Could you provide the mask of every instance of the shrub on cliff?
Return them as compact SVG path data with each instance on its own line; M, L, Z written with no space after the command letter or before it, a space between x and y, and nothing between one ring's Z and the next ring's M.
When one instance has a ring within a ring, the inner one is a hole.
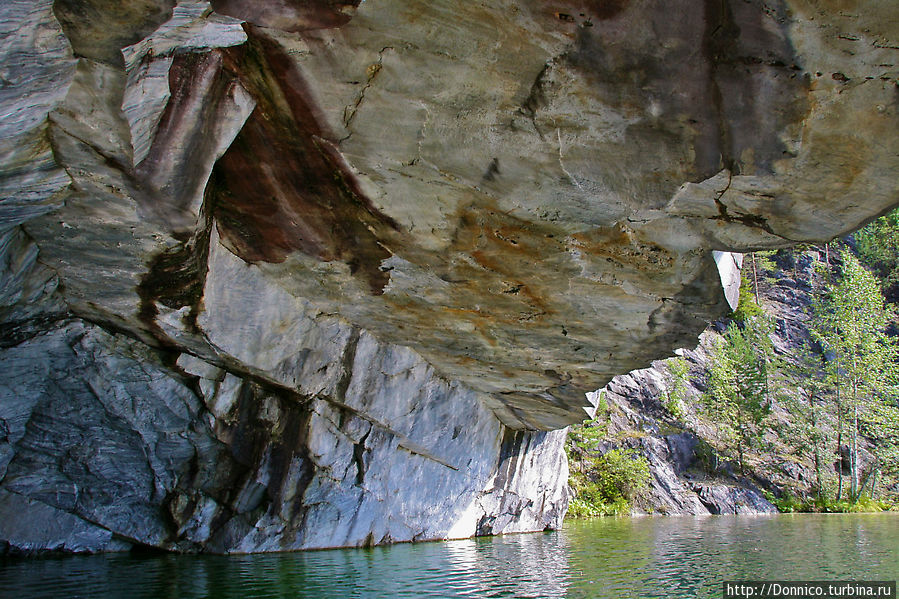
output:
M665 407L674 417L683 420L687 414L684 406L687 394L689 379L689 363L682 357L679 356L665 361L665 367L667 371L666 385L662 390L662 397Z
M739 292L738 306L734 311L732 315L732 319L740 323L744 323L755 317L764 316L765 312L756 300L753 290L756 286L749 280L745 274L742 274Z
M569 505L569 517L587 517L609 515L622 515L630 512L632 505L646 490L650 481L649 463L645 457L630 449L613 449L604 454L581 456L581 468L572 471L571 484L575 495Z

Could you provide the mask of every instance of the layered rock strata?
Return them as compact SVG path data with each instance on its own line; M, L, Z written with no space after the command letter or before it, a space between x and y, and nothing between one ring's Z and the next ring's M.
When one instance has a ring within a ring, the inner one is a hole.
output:
M851 13L825 2L503 1L479 2L268 2L141 0L116 7L100 0L11 0L0 7L0 274L2 494L0 536L18 548L102 549L137 543L167 548L236 551L347 545L541 528L557 524L565 508L563 453L557 429L583 418L587 391L686 344L727 305L711 250L729 252L834 237L895 205L899 148L895 59L899 32L891 2L868 0Z

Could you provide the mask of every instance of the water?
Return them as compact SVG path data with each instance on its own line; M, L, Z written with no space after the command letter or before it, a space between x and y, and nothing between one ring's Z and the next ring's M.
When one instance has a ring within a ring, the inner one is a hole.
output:
M899 514L863 514L855 515L787 515L739 517L605 519L567 524L563 531L447 542L397 545L383 548L242 556L113 555L0 561L0 597L31 597L226 598L473 597L668 598L721 597L721 580L732 579L799 580L895 580L899 574Z

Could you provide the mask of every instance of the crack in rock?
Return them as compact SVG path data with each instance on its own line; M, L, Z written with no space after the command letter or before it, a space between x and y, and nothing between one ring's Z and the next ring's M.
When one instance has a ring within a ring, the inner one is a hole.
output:
M389 50L393 50L393 46L386 46L379 51L377 62L370 65L367 69L367 79L365 84L360 91L352 105L348 105L344 108L343 115L343 123L348 132L346 136L342 138L338 141L338 145L348 139L352 136L351 126L365 97L366 93L382 70L384 54Z

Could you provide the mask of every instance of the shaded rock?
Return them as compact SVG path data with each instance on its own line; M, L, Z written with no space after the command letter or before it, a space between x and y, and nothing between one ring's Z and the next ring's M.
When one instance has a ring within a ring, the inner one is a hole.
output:
M64 511L55 508L45 503L0 489L0 514L3 520L0 555L12 554L29 555L48 551L72 553L128 550L129 544L115 539L110 531Z
M692 466L696 459L695 453L698 442L696 436L690 433L681 433L673 435L668 435L664 438L668 448L670 459L678 475L682 473Z
M723 485L694 485L693 489L697 494L698 498L711 514L744 514L777 513L776 507L769 502L756 489L735 487Z

